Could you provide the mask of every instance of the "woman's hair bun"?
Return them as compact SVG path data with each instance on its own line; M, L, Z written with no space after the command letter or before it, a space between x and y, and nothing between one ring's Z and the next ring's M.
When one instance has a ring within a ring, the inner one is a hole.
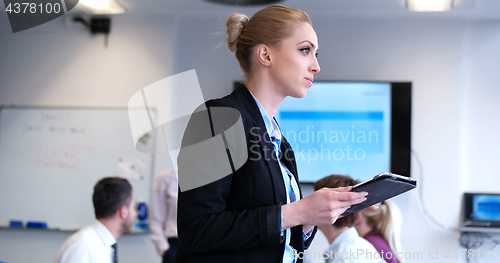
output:
M237 42L238 44L238 39L244 26L248 21L249 20L247 16L243 14L235 13L233 13L227 18L226 23L228 37L227 40L227 44L230 51L235 52L237 48L236 49Z

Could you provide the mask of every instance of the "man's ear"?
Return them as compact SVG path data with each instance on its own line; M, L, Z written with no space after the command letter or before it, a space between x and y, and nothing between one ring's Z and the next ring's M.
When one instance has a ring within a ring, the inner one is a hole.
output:
M127 218L129 211L128 212L128 207L124 205L122 205L119 209L118 211L119 215L120 218L123 219Z
M263 44L260 44L256 49L257 58L257 62L262 65L268 67L271 65L270 49L267 45Z

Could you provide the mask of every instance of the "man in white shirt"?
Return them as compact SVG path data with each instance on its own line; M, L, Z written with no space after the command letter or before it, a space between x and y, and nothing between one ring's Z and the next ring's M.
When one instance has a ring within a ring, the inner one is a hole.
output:
M78 231L72 235L63 243L56 256L55 263L118 263L117 254L116 239L123 234L128 233L132 230L134 219L137 215L135 208L135 202L130 183L125 179L112 177L101 179L94 187L93 199L96 221Z
M386 262L371 243L359 236L359 235L354 226L356 220L359 212L355 212L344 217L337 219L333 225L322 225L317 227L325 236L330 244L329 248L327 250L323 250L323 257L326 263L386 263ZM315 191L325 187L331 188L344 187L355 185L357 182L348 176L338 175L331 175L321 179L314 183L314 187ZM368 208L372 211L375 207Z
M178 244L177 229L177 210L178 188L178 181L175 169L168 169L163 172L157 177L153 197L151 211L151 218L149 223L151 232L151 239L154 243L158 253L163 259L162 263L173 263L174 261Z

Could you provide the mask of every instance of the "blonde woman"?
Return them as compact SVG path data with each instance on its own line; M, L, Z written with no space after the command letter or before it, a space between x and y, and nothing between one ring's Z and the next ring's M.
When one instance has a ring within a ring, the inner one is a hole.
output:
M403 263L402 256L399 239L400 235L401 217L399 210L393 201L386 200L379 204L379 209L369 211L365 209L359 214L355 224L356 230L358 231L359 235L363 237L371 243L388 263Z
M367 193L352 193L349 188L335 189L323 189L303 197L301 192L293 150L281 132L274 116L279 106L287 96L298 98L305 96L312 83L314 76L320 69L316 55L319 47L318 40L309 16L302 11L277 5L267 7L254 14L250 19L242 14L233 14L227 19L228 47L234 53L246 78L245 84L226 97L205 102L206 109L224 107L238 110L243 123L248 154L248 158L244 165L227 176L214 182L186 191L180 191L178 198L178 234L180 243L176 256L176 262L273 262L302 262L301 255L313 240L318 225L331 224L351 205L364 201ZM211 176L205 167L216 164L205 161L208 157L195 160L188 158L185 163L178 162L180 182L184 171L195 171L203 176ZM183 138L183 148L186 136L199 133L201 128L211 129L212 137L217 130L208 115L203 121L207 127L195 124L202 122L191 119ZM186 156L181 147L179 159ZM233 156L228 160L239 158ZM234 154L227 150L228 155Z

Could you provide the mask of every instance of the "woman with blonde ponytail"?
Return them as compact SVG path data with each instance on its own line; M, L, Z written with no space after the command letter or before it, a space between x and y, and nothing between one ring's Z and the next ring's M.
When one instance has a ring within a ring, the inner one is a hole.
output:
M355 227L359 234L371 243L388 263L403 263L403 252L401 251L400 242L401 214L395 203L389 200L386 200L379 204L379 208L375 210L363 210L359 214L355 224Z
M220 157L227 167L231 163L232 172L222 178L211 173L222 165L209 161L211 152L189 157L185 163L178 162L179 178L194 173L200 178L221 178L208 184L184 191L179 191L178 204L178 229L179 245L176 256L176 262L214 262L218 263L249 262L277 263L281 262L302 263L305 250L312 241L317 230L316 225L333 224L348 207L366 200L366 192L356 193L350 191L350 187L338 189L321 189L303 198L300 188L294 152L281 131L274 117L279 106L287 96L298 98L304 97L312 84L314 75L320 71L317 58L318 40L309 16L300 10L277 5L267 7L257 12L250 18L241 14L233 14L227 18L227 47L234 53L246 80L244 84L227 96L205 102L206 114L193 115L184 134L183 143L179 152L179 159L187 155L191 136L202 134L214 138L222 136L225 142L236 139L230 137L226 140L221 131L226 134L214 119L213 113L222 108L239 111L238 121L242 121L245 135L240 137L245 140L248 151L234 152L226 146L227 158ZM242 167L233 167L233 160L247 160Z

